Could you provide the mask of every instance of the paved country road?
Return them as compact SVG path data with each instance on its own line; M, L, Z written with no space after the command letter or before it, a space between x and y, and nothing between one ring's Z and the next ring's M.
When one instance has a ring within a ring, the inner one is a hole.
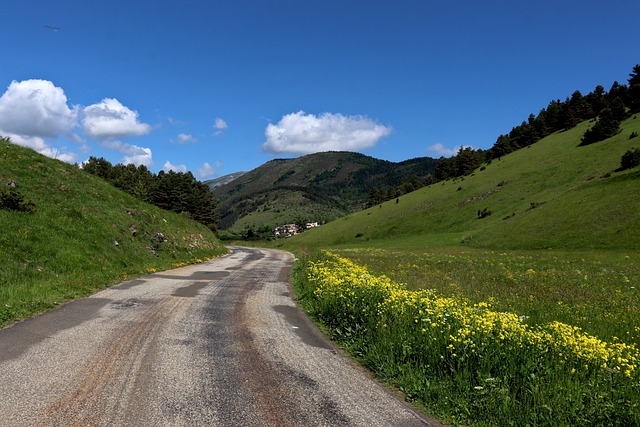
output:
M0 426L426 426L438 424L421 416L390 394L333 349L293 303L288 285L293 258L291 254L275 250L233 247L230 254L212 261L154 274L120 284L87 298L69 303L56 310L0 330Z

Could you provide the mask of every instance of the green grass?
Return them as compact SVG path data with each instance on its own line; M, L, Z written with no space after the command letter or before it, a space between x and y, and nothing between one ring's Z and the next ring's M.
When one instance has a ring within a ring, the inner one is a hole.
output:
M552 135L527 148L515 152L477 170L470 176L434 184L399 198L399 203L392 201L333 221L329 226L308 232L287 244L329 247L337 245L382 244L387 240L423 237L426 243L434 242L458 246L461 242L470 247L497 249L596 249L633 250L640 247L640 217L637 212L640 201L640 192L636 191L640 172L638 168L617 172L622 154L631 148L640 146L640 139L628 139L631 132L640 130L640 118L635 116L623 122L623 131L617 136L593 145L578 147L581 136L589 124L585 122L570 130ZM483 219L478 219L477 212L487 207L493 214Z
M88 295L113 284L156 270L167 269L186 262L193 262L222 254L226 251L210 230L186 217L169 212L141 202L74 166L42 156L31 150L0 140L0 190L7 191L6 182L17 182L19 194L36 206L32 213L0 209L0 326L50 309L67 300ZM157 246L156 255L148 248L155 246L152 237L161 232L167 240Z
M640 346L640 254L636 251L620 252L514 251L502 251L449 247L432 250L417 250L413 248L364 248L338 249L333 251L346 257L378 274L384 274L411 290L424 289L435 290L439 295L464 298L474 303L488 302L499 311L515 313L526 318L526 323L532 325L558 321L576 326L605 341L620 341Z
M535 144L487 164L469 176L438 183L364 211L355 213L293 238L273 244L310 255L323 248L343 256L379 275L383 274L413 292L433 291L440 298L450 298L462 305L487 304L497 312L511 313L528 328L548 328L558 324L576 327L595 341L638 349L640 338L640 196L640 168L618 171L623 153L640 145L640 140L628 136L640 130L640 118L635 116L623 122L620 135L586 147L578 147L582 135L590 124L585 122L568 131L553 134ZM497 351L483 361L464 352L473 363L458 364L455 334L441 333L433 335L438 345L413 346L422 339L412 323L419 318L396 313L399 328L388 333L371 324L363 329L359 326L380 315L370 307L347 310L355 302L320 298L314 293L317 285L299 273L296 280L299 303L326 328L327 332L380 377L405 391L408 397L424 406L427 411L457 425L638 425L640 421L639 399L640 383L636 380L619 383L620 375L615 369L594 375L554 362L555 358L567 355L554 344L548 347L548 356L499 347L490 337L482 344ZM341 296L356 295L350 288L358 279L344 281ZM486 209L492 214L480 219L478 212ZM557 342L574 339L569 334ZM498 364L485 364L493 357Z
M516 314L497 312L492 303L470 303L466 298L443 296L436 291L407 290L404 286L385 277L375 275L346 259L327 254L318 262L308 264L309 274L296 282L299 297L312 315L322 323L329 335L384 380L395 384L411 399L448 422L466 425L538 425L561 426L594 425L638 425L640 421L640 351L635 345L603 341L573 326L556 321L532 325Z

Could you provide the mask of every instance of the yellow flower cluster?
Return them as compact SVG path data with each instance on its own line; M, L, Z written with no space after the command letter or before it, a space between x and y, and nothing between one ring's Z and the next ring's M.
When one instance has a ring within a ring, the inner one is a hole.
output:
M485 360L490 359L497 361L508 359L516 353L529 355L536 360L544 360L567 367L570 373L578 369L617 372L629 378L640 378L640 352L635 346L622 343L609 343L584 333L580 328L557 322L541 326L531 326L524 323L524 318L515 314L493 311L488 303L471 304L461 298L444 298L429 290L409 291L384 276L375 276L349 260L330 253L325 253L327 260L310 264L309 277L315 284L315 296L326 304L326 312L342 320L362 322L367 321L383 329L392 327L401 332L404 345L413 344L413 354L441 349L440 358L456 363L463 359Z

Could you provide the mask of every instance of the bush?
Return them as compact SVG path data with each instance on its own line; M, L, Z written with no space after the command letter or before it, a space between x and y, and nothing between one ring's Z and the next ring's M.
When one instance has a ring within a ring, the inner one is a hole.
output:
M35 205L32 201L25 200L23 195L17 191L13 190L8 191L0 190L0 209L15 210L13 211L33 212L35 209Z
M636 167L640 165L640 148L636 148L628 150L624 153L621 159L621 170L624 170Z
M477 215L478 219L482 219L487 217L491 215L492 213L492 211L485 207L484 209L480 210L477 211Z

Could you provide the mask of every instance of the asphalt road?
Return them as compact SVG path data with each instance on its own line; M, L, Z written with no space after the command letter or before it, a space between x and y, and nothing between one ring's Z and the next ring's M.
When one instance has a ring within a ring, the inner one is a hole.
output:
M288 285L293 258L291 254L275 250L234 247L229 255L205 263L154 274L117 285L88 298L71 302L56 310L0 330L0 426L410 426L440 425L425 418L394 397L332 347L293 303Z

